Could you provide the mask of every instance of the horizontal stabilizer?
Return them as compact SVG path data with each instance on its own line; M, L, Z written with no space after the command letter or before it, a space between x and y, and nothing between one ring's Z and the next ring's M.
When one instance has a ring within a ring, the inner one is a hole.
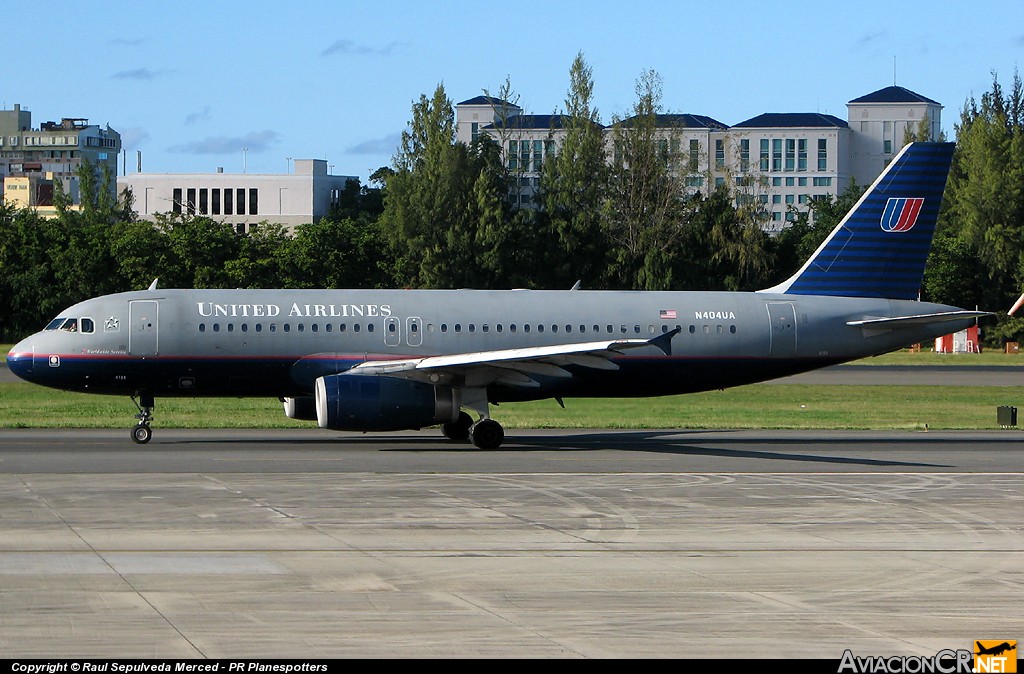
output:
M956 311L914 315L910 316L870 318L853 321L847 321L846 325L856 327L865 327L869 328L878 327L895 328L916 326L968 319L991 315L991 312L961 310L963 311Z

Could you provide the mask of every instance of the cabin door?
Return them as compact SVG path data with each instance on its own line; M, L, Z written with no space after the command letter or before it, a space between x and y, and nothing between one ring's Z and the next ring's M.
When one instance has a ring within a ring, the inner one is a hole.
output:
M138 300L130 302L129 343L129 354L137 356L155 356L159 353L158 332L158 302L154 300Z
M769 356L791 356L795 354L797 343L797 325L794 304L780 302L778 303L768 303L767 307L770 323L770 341Z

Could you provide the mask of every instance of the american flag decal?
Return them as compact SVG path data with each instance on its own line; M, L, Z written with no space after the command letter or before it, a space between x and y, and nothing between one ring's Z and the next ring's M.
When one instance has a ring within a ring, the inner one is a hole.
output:
M661 319L668 320L677 318L677 312L674 310L660 310L659 313Z
M889 232L906 232L913 228L917 220L924 202L924 198L890 198L887 202L879 224L883 230Z

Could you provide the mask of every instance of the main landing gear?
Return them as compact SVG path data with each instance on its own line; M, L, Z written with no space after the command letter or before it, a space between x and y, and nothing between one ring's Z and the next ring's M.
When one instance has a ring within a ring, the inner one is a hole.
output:
M456 421L443 424L441 428L444 436L452 441L464 441L468 439L478 448L487 450L496 449L503 443L504 433L502 426L491 418L482 418L474 424L471 416L466 411L461 411Z
M131 429L131 436L133 441L137 444L145 444L149 442L152 436L152 431L149 425L153 418L152 414L152 410L155 405L154 395L144 392L138 394L140 400L136 401L136 396L130 396L139 411L134 417L139 420L137 425Z

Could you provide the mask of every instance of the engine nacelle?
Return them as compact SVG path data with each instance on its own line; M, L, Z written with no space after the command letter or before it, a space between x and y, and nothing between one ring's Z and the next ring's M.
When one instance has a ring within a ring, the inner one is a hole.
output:
M383 431L416 429L435 424L455 421L458 417L461 405L461 392L450 387L436 386L421 382L383 375L338 374L319 377L315 384L315 402L317 419L320 427L335 430L366 431Z
M315 398L311 396L308 397L288 398L283 398L283 405L285 414L288 418L306 421L318 421Z

